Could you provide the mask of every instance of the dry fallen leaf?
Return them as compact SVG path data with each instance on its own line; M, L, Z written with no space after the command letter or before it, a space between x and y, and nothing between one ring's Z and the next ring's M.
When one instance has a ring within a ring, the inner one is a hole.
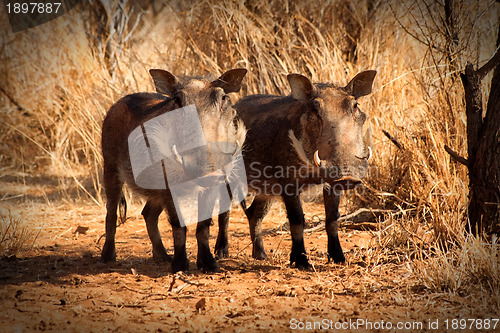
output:
M199 313L204 310L206 309L206 300L205 298L201 298L196 304L195 306L197 311L199 312L197 313Z
M89 229L89 227L78 226L74 232L74 234L86 234Z

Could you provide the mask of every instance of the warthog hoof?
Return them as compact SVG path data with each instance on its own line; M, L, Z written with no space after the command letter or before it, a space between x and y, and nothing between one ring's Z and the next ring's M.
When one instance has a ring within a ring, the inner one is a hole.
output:
M295 268L304 269L310 269L310 265L308 261L307 257L305 253L294 253L293 250L290 256L290 263L292 267L295 263Z
M116 260L116 253L114 243L113 245L105 244L102 251L101 256L101 261L105 263L110 262L115 262Z
M216 242L215 249L214 253L217 259L223 258L227 258L229 257L228 244L227 239L222 241L218 238Z
M175 273L181 271L188 272L189 270L189 261L186 257L182 257L176 258L174 255L171 266L172 268L172 273Z
M227 247L218 248L216 247L215 251L215 255L216 259L227 258L229 257L228 247L226 246Z
M204 273L213 273L220 272L220 270L219 266L217 262L212 256L210 253L210 256L204 255L206 256L198 257L197 262L197 268L203 272Z
M217 262L212 255L208 245L204 246L200 246L198 250L197 257L197 268L205 273L208 273L219 272L220 270Z
M261 260L266 260L268 257L263 248L258 248L254 247L253 250L252 255L254 259Z
M157 262L166 262L171 263L172 261L173 260L171 255L168 255L165 249L162 250L154 251L153 252L153 259Z
M328 264L332 259L335 264L340 264L345 263L345 257L343 253L341 252L336 252L332 254L328 254Z

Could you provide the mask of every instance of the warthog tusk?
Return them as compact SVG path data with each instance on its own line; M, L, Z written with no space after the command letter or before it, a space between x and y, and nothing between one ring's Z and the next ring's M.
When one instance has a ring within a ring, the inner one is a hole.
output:
M305 152L301 141L297 139L292 129L290 129L289 132L289 138L291 139L293 147L301 161L306 164L306 165L311 163L309 159L307 157Z
M232 156L234 157L239 153L240 149L240 144L238 140L236 140L236 146Z
M372 151L371 147L367 146L369 147L367 147L368 153L366 156L362 157L356 156L355 154L355 157L361 160L369 160L372 156Z
M319 157L319 152L320 151L316 150L313 157L314 161L315 164L317 164L315 165L319 167L321 165L321 161Z
M172 150L176 157L176 159L181 165L183 164L183 160L181 155L179 154L175 145L173 145L172 148Z
M240 150L239 141L237 140L236 142L237 144L233 153L232 154L232 158L235 158L238 154Z

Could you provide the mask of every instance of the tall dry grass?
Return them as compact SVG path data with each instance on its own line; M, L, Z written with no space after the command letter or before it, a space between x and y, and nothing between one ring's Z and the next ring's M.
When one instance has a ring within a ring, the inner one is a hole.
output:
M427 6L422 1L326 1L313 5L305 1L252 0L248 1L206 0L193 2L140 3L91 1L92 6L83 4L57 20L18 34L11 34L4 12L0 12L1 19L0 78L0 124L0 175L49 175L76 189L70 198L90 198L101 205L103 201L101 182L100 126L104 115L113 102L127 93L152 90L148 68L165 68L177 74L219 73L229 68L242 67L249 69L241 95L256 93L288 94L289 90L285 75L291 72L303 73L313 80L344 84L359 71L372 68L378 70L373 93L361 101L361 106L368 114L373 136L373 167L364 195L348 194L343 209L351 210L358 206L395 209L398 213L386 218L390 226L380 233L380 243L386 250L407 248L423 257L437 257L434 272L443 267L458 267L458 261L448 260L450 254L460 257L466 248L480 248L481 240L463 237L467 213L467 170L452 161L443 148L446 144L462 155L466 156L466 134L463 90L457 75L468 61L480 66L493 54L498 26L498 5L493 1L476 2L458 1L456 19L458 43L450 43L443 25L443 7L437 1ZM445 279L426 273L422 275L432 289L443 289L434 279ZM498 268L498 249L488 249L484 255L497 255L494 259ZM498 286L498 275L488 275L496 281L491 287ZM392 135L400 149L383 132ZM489 87L486 81L483 91L487 97Z

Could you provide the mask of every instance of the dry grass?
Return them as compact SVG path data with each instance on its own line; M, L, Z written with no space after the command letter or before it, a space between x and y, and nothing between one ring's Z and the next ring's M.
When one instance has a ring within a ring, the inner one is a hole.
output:
M443 9L436 4L426 8L413 1L388 3L372 1L329 1L318 7L302 1L224 1L206 0L189 5L172 2L155 9L112 5L106 9L109 16L108 34L100 40L96 33L98 27L87 9L80 7L59 19L15 35L10 32L6 17L1 17L0 79L2 83L0 97L0 175L44 175L53 176L75 188L77 193L62 195L67 199L91 199L99 204L103 203L101 183L100 125L106 111L119 97L132 92L153 90L147 72L149 68L164 68L179 74L217 73L232 67L245 67L249 69L242 95L254 93L288 94L286 74L293 72L303 73L315 80L344 84L359 71L371 68L378 71L373 94L362 101L362 108L369 113L374 143L373 172L367 180L367 191L362 195L348 195L342 207L350 211L359 206L395 209L398 213L383 218L384 230L378 234L378 241L386 253L404 251L403 259L419 258L423 261L412 266L430 289L457 291L467 287L476 276L488 276L479 280L486 289L498 292L498 248L477 239L462 237L466 221L467 193L467 173L464 167L453 162L443 148L446 144L462 155L466 156L466 130L462 86L456 74L463 69L468 60L480 66L492 55L496 37L498 9L492 0L471 6L461 2L457 24L459 43L447 53L441 52L440 45L448 45L440 27L440 13ZM382 132L389 132L403 148L397 148ZM490 87L485 83L485 97Z
M461 242L460 248L448 249L435 249L434 254L430 259L423 261L416 261L412 266L416 275L421 277L420 279L428 289L440 292L450 292L462 295L474 294L475 291L487 295L484 301L496 303L490 305L497 308L500 308L500 259L498 242L487 243L480 239L472 236L469 236Z

